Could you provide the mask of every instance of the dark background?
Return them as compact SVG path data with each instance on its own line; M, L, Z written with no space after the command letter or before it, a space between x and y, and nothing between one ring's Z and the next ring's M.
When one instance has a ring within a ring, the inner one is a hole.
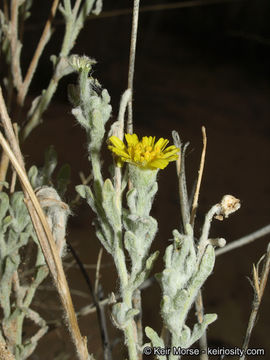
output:
M162 136L171 139L171 131L175 129L179 132L183 141L190 141L186 162L189 190L193 187L197 173L202 145L201 126L206 126L208 142L206 163L199 202L195 234L199 236L205 213L226 194L232 194L241 199L242 207L238 212L222 222L213 221L211 237L220 236L230 242L269 223L270 197L269 167L270 155L270 97L269 67L270 59L270 4L268 0L254 1L230 1L211 4L205 0L200 2L183 1L188 7L176 9L153 11L142 11L140 15L134 88L134 129L139 136L148 135ZM241 347L254 295L246 276L251 276L252 264L257 262L265 251L269 236L252 244L221 256L217 259L214 271L203 288L203 294L206 312L218 313L218 320L210 326L208 333L210 346ZM79 37L73 52L93 57L98 61L93 74L111 94L113 109L113 121L117 115L120 98L127 85L127 79L131 14L111 16L111 11L132 8L132 1L104 1L104 14L90 19ZM74 196L74 185L80 183L78 172L89 173L85 134L75 123L67 97L66 85L77 80L72 76L61 81L59 88L48 111L43 116L44 123L32 133L23 146L28 167L34 163L40 166L47 146L53 143L58 153L59 163L69 163L72 168L72 182L65 200L69 202ZM172 230L180 227L179 203L174 163L159 174L159 191L151 214L159 220L159 232L152 248L161 250L160 261L153 271L158 272L162 267L162 256L170 238ZM83 202L74 212L69 222L68 238L85 264L95 264L100 246L91 224L93 214ZM64 27L58 17L55 27L55 32L43 58L31 88L29 101L46 86L52 69L48 56L58 52ZM25 66L29 63L30 57L39 37L48 12L48 2L35 2L33 13L26 27L27 40L22 56ZM265 359L270 359L269 334L269 314L270 298L267 286L250 346L267 349ZM71 352L72 346L64 330L57 329L44 337L32 359L54 359L61 347ZM143 307L144 325L151 325L158 333L161 328L159 309L159 286L155 284L143 292ZM92 313L81 320L83 334L89 337L89 350L97 355L100 347L96 317ZM105 296L112 291L117 291L118 286L111 257L103 255L102 280ZM45 303L44 317L51 319L62 313L55 310L57 305L55 293L40 291L39 307L41 302ZM67 272L71 288L87 293L87 288L78 269L74 268ZM77 309L92 301L89 297L73 296ZM178 2L144 0L141 5L170 4ZM123 358L121 343L115 346L114 359ZM111 327L111 338L122 335ZM89 270L90 277L94 282L95 270ZM110 155L105 148L105 156L110 160Z

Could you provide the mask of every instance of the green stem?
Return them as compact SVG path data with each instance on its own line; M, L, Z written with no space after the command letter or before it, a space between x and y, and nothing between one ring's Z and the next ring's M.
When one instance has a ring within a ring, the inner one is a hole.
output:
M134 320L129 320L129 321L125 329L124 330L125 340L128 350L129 356L129 360L137 360L138 358L138 356L136 346L136 341L133 340L136 339L136 330Z
M137 350L136 346L137 342L137 333L134 320L130 319L127 323L126 327L124 329L125 342L128 349L129 356L129 360L137 360L138 358ZM132 293L133 293L130 289L124 288L122 294L123 301L130 309L132 306Z
M180 360L181 356L174 354L173 350L174 348L178 348L180 346L174 334L172 334L171 347L171 352L169 356L169 360Z
M118 273L120 281L121 289L121 294L123 301L127 306L128 308L132 308L132 296L133 292L128 285L129 276L127 271L124 252L123 247L122 239L122 235L121 230L116 237L115 240L116 247L115 245L115 263ZM137 342L137 337L135 325L134 320L130 319L127 323L126 327L124 329L125 342L128 349L129 356L129 360L137 360L138 358L137 350L136 346Z
M128 273L125 260L125 256L123 246L121 229L116 235L114 241L115 245L114 254L115 255L114 259L118 274L120 279L121 289L121 294L123 298L123 300L130 308L131 306L131 295L129 294L128 285Z
M19 315L17 317L17 321L16 330L17 328L16 335L16 344L18 348L20 349L22 345L22 338L23 324L25 316L25 314L21 311ZM16 358L20 359L17 356L18 355L20 355L20 350L19 350L19 354L17 354L17 350L16 353Z

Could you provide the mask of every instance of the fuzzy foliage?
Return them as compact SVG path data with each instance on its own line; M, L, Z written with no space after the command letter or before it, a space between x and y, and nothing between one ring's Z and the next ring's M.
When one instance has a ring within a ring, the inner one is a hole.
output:
M48 270L46 265L44 265L44 259L40 248L26 207L24 201L24 197L22 192L15 192L10 198L6 193L0 192L0 276L1 280L0 285L0 305L4 316L1 320L0 337L5 340L9 350L19 360L27 359L34 351L40 338L45 334L48 329L44 320L34 311L30 309L31 302L40 283L45 279L48 274ZM19 269L22 262L21 253L22 249L31 244L31 240L35 241L37 248L37 253L31 281L19 278ZM40 327L37 333L33 336L27 339L23 340L23 327L25 318L29 318Z

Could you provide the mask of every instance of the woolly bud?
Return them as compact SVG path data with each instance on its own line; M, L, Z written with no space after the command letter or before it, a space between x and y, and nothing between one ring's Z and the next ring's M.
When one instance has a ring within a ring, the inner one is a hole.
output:
M70 64L73 68L76 72L85 71L89 72L94 64L96 64L96 60L90 58L86 56L84 56L72 55L70 58Z

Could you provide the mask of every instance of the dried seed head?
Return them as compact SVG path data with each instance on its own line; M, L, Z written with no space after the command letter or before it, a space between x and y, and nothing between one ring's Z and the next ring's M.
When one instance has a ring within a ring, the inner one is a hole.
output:
M224 195L220 203L220 212L216 218L220 220L224 219L223 218L223 216L226 218L231 214L238 210L239 209L241 205L240 200L235 197L231 195Z

